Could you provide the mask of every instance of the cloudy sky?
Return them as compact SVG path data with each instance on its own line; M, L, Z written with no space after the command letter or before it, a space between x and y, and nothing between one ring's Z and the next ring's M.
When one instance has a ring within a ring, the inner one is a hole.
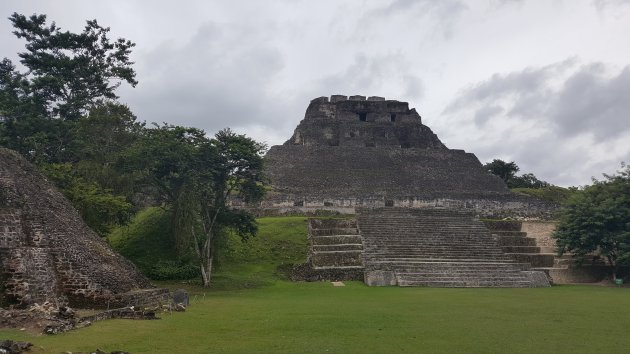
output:
M13 12L46 14L62 28L79 32L87 19L97 19L101 25L111 27L112 37L124 37L137 43L133 56L140 83L136 88L122 86L118 93L141 120L196 126L212 133L227 126L274 146L288 140L312 98L334 94L376 95L409 102L447 146L475 153L482 162L498 158L517 162L523 172L530 172L547 181L564 186L590 184L591 177L616 171L621 161L630 162L630 0L508 0L264 1L169 1L3 0L0 4L0 54L15 60L25 44L13 36L8 18Z

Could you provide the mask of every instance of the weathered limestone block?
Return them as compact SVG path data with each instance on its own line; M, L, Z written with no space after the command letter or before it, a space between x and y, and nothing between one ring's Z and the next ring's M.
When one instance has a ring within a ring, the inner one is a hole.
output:
M141 274L132 263L113 251L104 240L86 226L79 214L56 188L49 182L29 163L15 152L0 147L0 279L3 291L1 298L4 303L25 307L33 303L50 302L57 305L69 305L73 307L106 307L108 302L128 299L127 294L146 288L154 290L148 279ZM138 303L141 299L132 299Z
M366 285L371 286L397 286L397 280L394 271L372 270L365 270L365 277L364 281Z
M344 101L348 100L348 96L344 95L332 95L330 99L331 104L332 103L335 103L340 101Z
M355 96L351 96L350 95L349 100L358 101L363 101L367 98L365 96L357 95L353 95Z

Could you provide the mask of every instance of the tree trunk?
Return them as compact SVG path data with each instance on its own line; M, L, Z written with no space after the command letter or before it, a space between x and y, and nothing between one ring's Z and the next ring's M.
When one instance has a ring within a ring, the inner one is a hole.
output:
M610 256L607 256L608 261L612 271L612 276L613 282L617 279L618 263L617 265L616 259Z
M202 255L201 264L202 278L204 287L209 287L211 279L212 266L213 260L213 254L211 244L212 239L210 234L208 238L205 240Z

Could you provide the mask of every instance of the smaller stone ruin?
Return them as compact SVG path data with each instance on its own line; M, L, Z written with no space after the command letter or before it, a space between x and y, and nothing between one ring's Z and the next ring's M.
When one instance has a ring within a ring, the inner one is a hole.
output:
M81 308L114 308L135 305L148 305L167 300L169 296L168 289L155 289L133 264L112 250L105 241L87 226L69 202L51 183L20 155L8 149L0 148L0 307L26 308L35 304L52 303L58 308L65 306Z

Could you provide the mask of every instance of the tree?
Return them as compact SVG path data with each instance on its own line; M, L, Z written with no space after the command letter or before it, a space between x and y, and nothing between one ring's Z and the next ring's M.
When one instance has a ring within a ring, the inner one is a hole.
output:
M515 162L506 162L502 160L498 159L494 159L493 161L485 164L484 168L491 173L498 176L507 184L515 175L520 169Z
M76 122L97 104L116 99L115 90L123 82L136 86L135 74L129 56L135 44L122 38L112 41L108 37L109 28L101 27L96 20L88 21L82 33L63 31L54 23L47 25L45 15L33 15L29 17L15 13L8 18L13 24L15 36L26 40L26 51L19 53L20 62L28 71L20 73L10 60L5 58L0 63L0 144L15 150L36 163L45 162L60 163L72 160L71 142L75 138L71 134Z
M553 236L556 240L559 255L570 251L579 262L583 261L586 256L593 253L605 258L612 271L613 280L617 277L619 266L625 264L630 264L630 166L622 165L622 170L613 175L604 175L605 179L601 181L595 180L593 184L574 194L569 200L563 209L558 226Z
M506 183L509 188L533 188L537 189L550 186L551 185L547 182L539 180L534 174L530 173L524 174L520 176L516 176L516 174L520 169L515 162L508 162L498 159L494 159L493 161L485 164L484 167L490 173L498 176Z
M120 38L112 42L107 35L110 29L100 26L95 19L88 21L82 33L74 33L63 31L53 22L49 25L46 24L46 15L33 15L29 17L15 13L8 18L16 29L13 33L18 37L26 40L26 52L19 53L20 61L29 71L25 74L13 74L27 84L21 96L34 98L43 104L49 116L72 120L76 120L85 114L91 105L101 99L116 99L115 90L124 81L135 87L137 83L129 56L135 44L128 40ZM11 66L9 61L4 67Z
M132 212L132 205L128 202L126 196L115 194L113 190L104 188L96 182L85 179L78 172L75 166L69 163L50 163L40 166L42 172L60 188L65 196L71 201L74 207L78 210L86 224L92 229L102 236L105 236L114 226L122 224L130 219Z
M531 173L527 173L520 176L514 176L508 180L508 188L532 188L537 189L547 187L551 185L547 182L539 180L535 175Z
M175 244L181 258L192 253L197 260L204 286L209 286L213 267L222 237L228 232L235 232L245 240L256 233L255 217L243 210L230 207L230 199L239 199L245 202L256 202L264 196L262 172L262 154L265 146L244 136L235 134L227 129L220 132L212 139L208 139L202 130L165 124L146 131L146 135L129 154L124 160L132 168L140 168L145 171L147 179L154 187L156 199L171 209Z

